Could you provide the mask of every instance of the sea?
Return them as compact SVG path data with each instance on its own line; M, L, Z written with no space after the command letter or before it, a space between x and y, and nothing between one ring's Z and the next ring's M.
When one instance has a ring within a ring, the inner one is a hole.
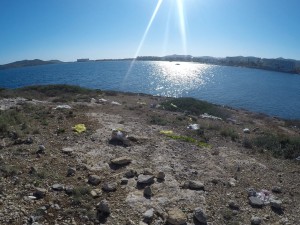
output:
M77 62L56 64L0 70L0 87L5 88L17 88L32 85L61 84L79 85L88 88L150 94L159 96L182 97L192 97L213 103L240 109L244 109L277 117L288 119L300 119L300 75L248 68L213 65L187 62L147 61L131 61L101 61Z

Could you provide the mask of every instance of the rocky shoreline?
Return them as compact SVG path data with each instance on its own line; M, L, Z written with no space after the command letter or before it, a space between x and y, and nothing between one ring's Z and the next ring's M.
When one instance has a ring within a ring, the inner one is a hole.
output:
M0 224L61 224L158 225L162 224L177 225L208 224L213 225L234 224L299 224L300 218L300 161L296 160L300 144L300 131L298 124L243 111L233 110L196 102L186 99L182 102L168 98L137 94L85 90L77 87L53 86L16 90L0 90ZM195 105L187 110L184 104L188 102ZM206 110L198 113L200 107Z

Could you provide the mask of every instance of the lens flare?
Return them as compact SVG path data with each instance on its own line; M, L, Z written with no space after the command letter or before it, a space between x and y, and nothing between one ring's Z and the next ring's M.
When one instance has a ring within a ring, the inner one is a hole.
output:
M184 14L184 10L182 0L177 0L178 13L179 19L179 23L181 35L184 54L187 55L187 48L186 33L185 18Z

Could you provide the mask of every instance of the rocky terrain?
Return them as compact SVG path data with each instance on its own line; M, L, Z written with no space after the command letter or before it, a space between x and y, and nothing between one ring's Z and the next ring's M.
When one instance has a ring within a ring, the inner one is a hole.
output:
M62 224L155 225L195 225L208 224L213 225L262 224L295 225L300 224L300 161L296 159L300 154L300 133L298 121L286 121L248 112L214 106L206 109L208 114L198 113L193 109L183 109L180 103L168 98L137 94L83 90L71 87L65 88L53 86L54 92L41 88L24 89L20 91L1 90L0 97L0 224ZM76 126L81 123L83 130L76 133Z

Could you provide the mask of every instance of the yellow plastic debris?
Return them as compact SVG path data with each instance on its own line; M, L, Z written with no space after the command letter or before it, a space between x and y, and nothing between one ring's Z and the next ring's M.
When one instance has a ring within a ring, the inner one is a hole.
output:
M74 131L78 133L81 133L86 131L86 128L84 124L76 124L73 128Z
M161 129L160 134L168 135L172 135L173 133L173 131L171 130L162 130Z

